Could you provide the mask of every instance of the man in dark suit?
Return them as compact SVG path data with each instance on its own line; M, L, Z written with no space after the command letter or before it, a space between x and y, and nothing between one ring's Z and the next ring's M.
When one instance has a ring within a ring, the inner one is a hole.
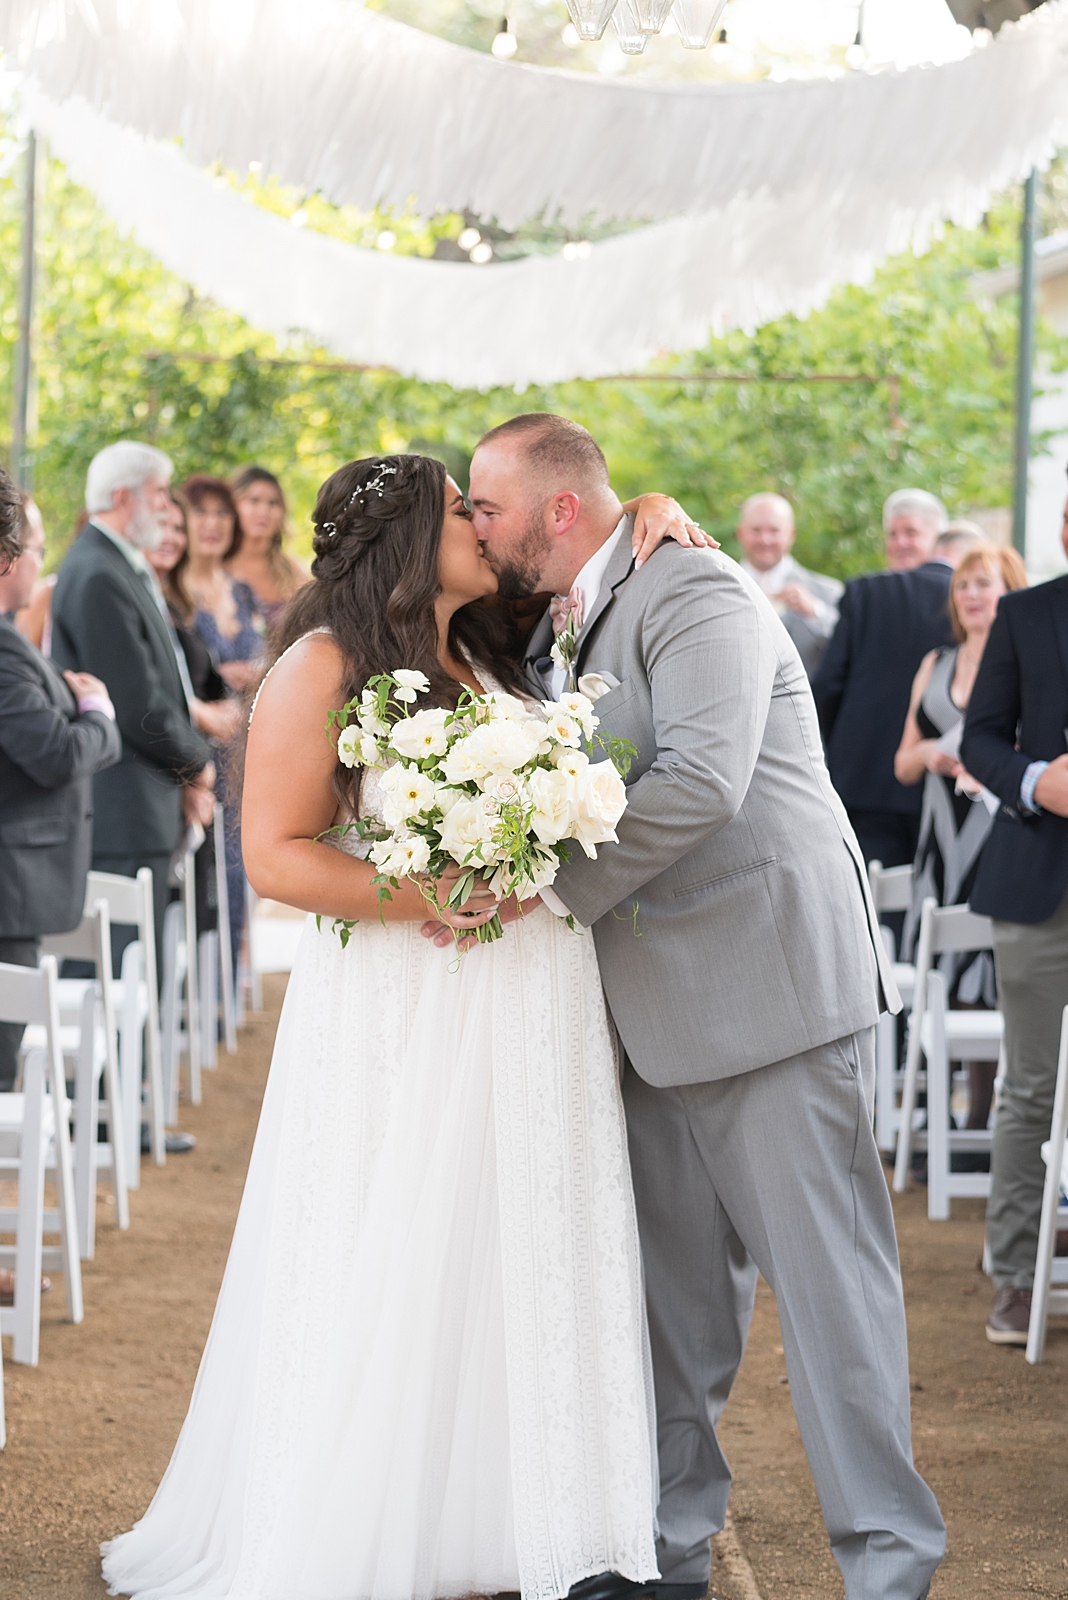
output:
M92 834L92 775L120 760L121 744L106 686L86 673L60 673L13 625L14 612L29 602L44 556L44 532L38 517L30 518L14 493L14 510L22 525L22 551L0 576L0 941L0 961L35 968L41 935L67 932L79 923L83 910ZM0 1093L13 1089L22 1024L0 1023ZM13 491L7 476L0 471L0 528L10 511Z
M885 867L913 862L918 842L923 786L904 787L894 776L894 757L904 728L914 676L926 652L954 642L947 608L950 578L963 547L980 535L948 529L945 508L937 497L920 490L902 490L890 496L883 510L888 570L849 580L839 606L839 621L816 672L812 685L832 781L845 805L867 863L878 858Z
M986 1328L991 1342L1026 1345L1045 1171L1039 1149L1050 1133L1062 1012L1068 997L1068 576L1003 597L992 627L969 703L961 750L962 762L1002 803L979 864L970 908L993 918L998 989L1005 1022L1007 1064L994 1133L987 1229L996 1297ZM1063 538L1068 555L1068 507Z
M122 739L122 760L94 780L93 868L130 877L145 865L153 871L157 947L161 948L170 859L180 842L184 820L211 823L214 775L210 748L191 725L188 673L155 575L143 552L159 543L172 465L165 453L143 444L123 440L100 451L90 464L85 497L90 520L68 552L59 573L53 604L53 655L59 665L95 673L108 683Z

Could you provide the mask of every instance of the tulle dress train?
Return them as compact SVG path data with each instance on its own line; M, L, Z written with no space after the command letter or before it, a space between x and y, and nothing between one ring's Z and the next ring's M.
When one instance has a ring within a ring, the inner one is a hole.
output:
M539 908L496 943L458 958L425 942L415 924L360 924L345 950L327 924L308 918L283 1009L251 1163L227 1268L190 1408L167 1471L143 1520L103 1549L110 1593L165 1600L421 1600L521 1588L525 1600L555 1600L580 1578L609 1568L636 1579L654 1578L655 1438L639 1252L616 1067L592 940Z

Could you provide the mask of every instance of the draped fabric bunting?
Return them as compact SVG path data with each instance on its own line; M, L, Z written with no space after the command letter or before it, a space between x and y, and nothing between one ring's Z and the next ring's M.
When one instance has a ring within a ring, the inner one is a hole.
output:
M254 160L285 182L338 203L402 205L411 200L425 212L468 209L509 229L545 210L577 228L584 217L647 220L718 210L740 195L789 196L803 188L849 205L861 191L879 196L893 227L958 213L1049 155L1052 124L1063 113L1068 71L1068 8L1056 0L964 60L937 67L795 82L715 85L614 79L503 62L398 24L346 0L5 0L0 9L0 42L56 101L79 94L117 123L159 140L180 137L190 162L205 167L217 159L241 172Z
M836 283L864 280L885 255L925 236L940 220L976 223L993 193L1068 140L1068 0L1055 0L987 48L952 66L814 82L703 87L615 82L500 63L331 0L87 0L67 11L62 0L7 0L0 35L29 73L28 109L56 152L115 219L178 275L281 339L298 332L343 358L457 386L544 383L634 369L662 351L698 347L714 324L749 326L818 304ZM586 259L541 258L483 267L392 256L300 230L203 174L198 165L217 158L241 170L253 158L280 177L343 202L418 199L425 210L462 206L515 221L540 210L664 219L596 245Z

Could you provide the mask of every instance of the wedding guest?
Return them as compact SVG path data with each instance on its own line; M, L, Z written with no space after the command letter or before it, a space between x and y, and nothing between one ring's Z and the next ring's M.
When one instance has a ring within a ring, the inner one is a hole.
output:
M994 1132L986 1226L996 1296L985 1329L992 1343L1026 1345L1045 1172L1040 1147L1050 1134L1062 1009L1068 1002L1068 691L1068 575L1001 599L971 696L961 746L961 758L970 773L1002 802L982 856L970 902L972 910L993 918L995 961L1005 1028L1006 1066ZM1062 538L1068 555L1068 506Z
M91 672L107 682L122 739L122 761L94 779L93 868L130 877L145 865L153 872L156 941L161 950L170 861L188 822L211 823L215 774L211 748L191 724L188 675L157 579L145 555L161 538L160 519L167 509L171 461L160 449L133 441L120 441L101 450L89 464L86 486L87 525L70 547L59 572L53 608L53 658L59 667Z
M174 567L171 582L186 589L193 604L192 629L210 649L218 671L232 691L242 692L257 674L265 646L265 623L250 587L230 574L224 563L241 552L242 532L230 486L221 478L197 473L186 480L181 491L187 506L187 548ZM220 763L219 793L224 807L232 958L236 972L244 923L245 877L241 853L239 805L229 795L224 763Z
M273 628L291 598L311 578L308 570L285 550L287 531L287 506L282 485L273 473L257 465L246 465L229 478L241 532L240 546L227 558L226 566L234 578L248 585L269 628Z
M929 652L916 675L905 729L895 760L895 775L907 787L923 781L923 803L911 901L902 937L902 959L912 960L923 902L930 897L945 906L966 903L972 891L982 851L994 823L993 810L959 758L960 739L974 683L1000 599L1005 593L1028 586L1021 557L1012 549L980 544L964 553L951 579L949 609L956 645ZM961 1005L995 1008L998 1004L992 958L987 950L952 957L950 999ZM969 1065L971 1088L968 1128L986 1129L992 1104L996 1062L974 1062Z
M26 605L39 579L44 555L44 531L39 517L31 519L7 475L0 468L0 628L0 895L0 962L35 968L42 935L69 932L82 918L92 839L92 777L119 761L123 749L106 685L89 673L59 672L14 625L14 614ZM0 1023L0 1093L14 1090L22 1024ZM9 1274L0 1274L0 1295L10 1289ZM14 541L21 522L21 552Z
M750 496L741 507L736 533L743 555L741 565L773 603L796 646L811 679L837 623L838 604L845 586L838 580L805 570L791 554L796 535L793 509L788 500L776 493L760 493Z
M15 615L15 627L46 656L50 654L52 620L51 615L53 594L56 578L55 573L37 578L28 602ZM32 497L25 493L22 498L23 514L27 527L39 533L42 548L45 541L45 532L40 511Z
M968 544L978 542L979 533L950 530L945 509L938 497L921 490L901 490L890 496L883 508L887 570L849 580L842 597L838 622L812 683L832 781L845 805L867 863L876 858L886 867L913 862L918 844L922 797L919 789L902 785L895 776L894 759L909 705L913 679L926 653L954 642L947 610L950 579L955 562Z
M229 688L216 666L210 649L193 627L195 607L182 573L175 571L188 548L187 509L180 491L174 491L162 519L163 532L159 545L148 553L148 558L159 579L177 637L186 661L194 696L190 708L194 726L217 744L226 745L237 731L241 719L240 701Z

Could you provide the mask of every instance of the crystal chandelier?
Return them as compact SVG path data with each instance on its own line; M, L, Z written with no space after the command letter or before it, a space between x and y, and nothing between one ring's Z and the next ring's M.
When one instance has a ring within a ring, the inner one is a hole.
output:
M626 54L641 54L650 36L660 33L669 15L674 18L684 48L699 50L709 46L728 0L567 0L572 23L580 39L589 42L600 39L609 20L613 21L619 46Z

